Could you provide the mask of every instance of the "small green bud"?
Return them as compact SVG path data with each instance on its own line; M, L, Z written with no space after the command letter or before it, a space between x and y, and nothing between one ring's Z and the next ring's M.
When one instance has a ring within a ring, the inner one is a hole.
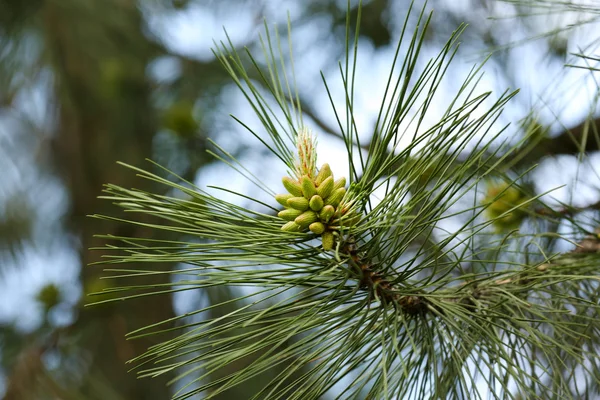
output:
M302 187L299 182L291 178L286 176L287 177L282 178L282 182L287 191L291 194L297 197L299 197L303 196L302 189Z
M323 222L327 223L335 213L335 209L333 206L329 205L325 205L321 210L319 217Z
M294 209L286 209L279 212L278 215L281 218L288 221L293 221L303 213L303 211Z
M307 176L303 176L301 179L301 189L304 194L305 199L309 199L316 194L317 194L316 188L312 180Z
M334 186L334 181L332 176L329 176L331 177L327 177L318 187L317 190L317 194L319 194L322 198L326 198L327 197L333 192Z
M319 211L323 208L324 203L322 198L318 195L314 195L310 200L309 205L311 209L318 212Z
M536 269L541 272L545 272L548 269L550 265L548 264L543 264L539 265Z
M325 225L320 222L315 222L309 225L309 230L314 233L319 235L323 233L325 230Z
M343 177L335 181L333 190L335 191L336 190L345 187L346 183L346 179L347 178Z
M325 163L326 164L323 164L318 174L315 179L315 182L317 186L321 185L326 179L333 176L332 172L330 168L329 164Z
M313 211L306 211L302 213L302 214L295 218L294 222L302 227L306 227L313 223L313 222L317 222L318 218L318 215Z
M292 196L294 195L287 193L289 194L277 194L275 197L276 201L280 204L287 207L287 200L295 196Z
M193 137L198 131L199 124L194 114L194 104L189 101L178 101L166 110L163 116L163 125L168 129L181 136L186 138ZM117 62L116 66L121 65L121 73L115 76L114 71L112 74L116 79L115 84L123 80L127 75L125 64ZM113 72L109 70L108 70L106 72ZM117 69L115 72L119 72Z
M56 284L49 283L41 288L37 294L36 299L44 308L46 312L48 311L61 302L62 294L60 289Z
M332 249L334 244L334 237L333 232L329 231L322 233L322 241L323 249L324 251L328 251Z
M287 205L292 208L297 210L304 211L308 209L309 205L309 201L303 197L293 197L287 200Z
M281 230L284 231L292 232L296 232L300 230L300 226L298 225L293 221L289 221L281 227Z
M345 188L341 187L343 188L336 189L325 201L326 204L331 205L335 207L339 204L343 197L345 196L346 192Z
M488 210L497 214L501 214L527 200L525 196L517 187L507 187L507 184L498 184L500 185L493 186L488 189L486 198L483 203L492 202L488 207Z
M492 202L488 206L486 210L487 217L492 220L497 232L503 232L514 229L518 229L527 215L525 207L520 205L527 201L527 196L516 187L509 187L504 183L500 183L489 187L484 203ZM511 209L517 207L517 208L509 212Z

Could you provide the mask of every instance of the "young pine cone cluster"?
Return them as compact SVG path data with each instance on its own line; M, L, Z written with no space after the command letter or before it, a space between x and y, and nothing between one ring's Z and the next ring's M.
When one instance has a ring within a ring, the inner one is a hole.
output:
M287 221L281 229L285 231L296 232L303 232L309 230L313 233L321 236L324 251L333 249L335 239L334 232L338 231L342 225L348 227L356 223L358 218L351 208L352 204L344 199L346 192L346 181L343 177L335 181L329 165L324 163L314 179L306 175L302 175L299 180L287 176L282 179L283 184L288 193L275 195L276 200L286 208L278 213L279 217Z

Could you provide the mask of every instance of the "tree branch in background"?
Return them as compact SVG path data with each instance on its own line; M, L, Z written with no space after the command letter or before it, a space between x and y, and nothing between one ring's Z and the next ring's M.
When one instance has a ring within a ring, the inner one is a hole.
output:
M523 168L531 166L546 157L565 155L575 155L597 151L600 149L600 141L599 137L600 127L600 118L589 119L572 128L567 128L555 137L542 137L536 142L531 143L527 150L522 152L517 152L506 161L513 166Z
M534 212L535 214L543 216L552 216L561 217L572 216L579 213L586 211L593 210L600 211L600 201L581 207L571 207L566 205L561 208L557 209L553 209L548 207L535 209Z
M581 153L588 153L600 150L600 140L599 136L600 128L600 118L589 119L574 127L565 129L562 133L552 137L543 137L526 149L518 150L506 159L505 163L510 166L524 168L529 167L538 162L545 157L550 157L562 155L577 155ZM324 133L341 140L342 136L336 128L332 127L321 118L307 101L301 99L301 105L303 113L310 117L313 121ZM361 148L368 151L370 147L370 143L361 144Z

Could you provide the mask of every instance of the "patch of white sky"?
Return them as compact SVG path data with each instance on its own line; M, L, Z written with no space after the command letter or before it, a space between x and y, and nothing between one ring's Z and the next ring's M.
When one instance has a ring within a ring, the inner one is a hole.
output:
M151 79L159 83L167 84L173 81L179 77L181 73L181 62L179 58L172 56L163 56L154 60L149 64L147 73Z
M543 161L540 167L540 172L541 178L535 181L536 189L537 193L549 192L548 196L544 197L545 202L549 205L555 207L559 207L563 204L570 204L576 207L583 207L598 201L598 193L600 190L600 178L599 173L600 159L600 155L594 154L588 157L584 163L579 163L574 157L564 155ZM544 171L554 171L551 173L541 174Z
M7 323L13 324L18 329L24 331L30 331L38 327L44 315L42 307L35 299L40 290L48 284L53 284L61 289L61 302L59 306L52 309L48 316L52 325L57 326L65 326L72 322L74 318L72 306L76 304L81 295L79 280L79 253L73 248L71 243L63 237L63 239L58 238L49 245L43 247L25 246L16 261L13 257L2 260L3 268L0 290L2 297L0 304L0 324Z
M222 27L227 27L227 33L235 44L248 39L248 32L256 29L256 8L242 1L237 7L220 7L208 6L194 2L183 12L177 10L167 11L163 9L159 10L153 8L150 4L146 6L146 18L150 29L160 37L169 50L176 54L200 60L210 60L214 57L212 51L214 45L213 41L227 40Z
M596 32L600 29L600 21L581 25L572 30L567 30L558 34L566 40L566 59L550 58L547 55L550 49L547 40L530 40L511 49L509 68L514 71L515 84L520 88L519 99L521 104L528 102L530 107L539 110L542 123L552 126L554 132L561 131L567 126L572 126L580 122L590 114L590 105L598 111L593 99L597 92L599 75L586 70L571 68L564 68L564 64L581 64L572 53L576 53L597 50ZM571 28L590 16L580 12L576 13L567 12L548 14L542 11L539 15L527 17L526 28L523 24L512 23L512 19L500 20L509 36L504 42L517 43L533 35L555 30ZM504 13L497 13L498 17L516 15L508 4L504 4ZM586 2L579 1L574 3L584 4Z
M553 131L562 131L565 126L573 126L580 122L589 115L592 102L597 91L597 87L589 71L580 69L564 68L564 60L549 60L545 58L545 53L549 50L546 43L541 41L533 41L524 44L512 50L510 67L519 73L515 75L515 82L520 89L518 99L521 104L525 103L539 111L540 122L548 125L552 125Z

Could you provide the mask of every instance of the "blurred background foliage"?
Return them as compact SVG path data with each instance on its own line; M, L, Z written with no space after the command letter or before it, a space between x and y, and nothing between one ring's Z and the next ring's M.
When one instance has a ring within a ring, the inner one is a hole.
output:
M84 308L91 300L85 296L111 285L100 277L102 267L86 266L99 260L89 249L101 245L94 233L153 238L156 233L142 227L125 226L85 217L92 213L111 215L111 203L97 200L104 182L156 192L162 189L122 171L116 160L139 166L150 157L190 181L197 181L200 172L215 162L207 155L208 139L235 139L237 130L227 116L238 113L240 105L231 94L232 85L209 50L213 37L222 37L221 24L230 29L236 45L254 48L264 19L284 26L288 15L300 40L295 39L296 58L328 73L338 68L335 62L343 53L346 3L342 1L208 0L1 0L0 7L0 299L0 355L2 377L0 391L8 399L169 399L168 377L138 380L125 363L154 343L154 337L127 341L126 332L174 316L176 304L159 296ZM522 87L524 93L510 107L510 120L516 121L538 107L540 99L573 52L592 54L598 38L585 39L586 29L596 26L597 13L576 8L560 15L527 16L529 8L519 3L482 0L438 0L429 2L436 9L426 45L436 49L462 21L471 24L462 39L465 44L460 56L463 64L482 58L486 48L496 50L489 64L491 87ZM535 143L513 160L521 170L558 155L574 158L597 149L597 105L591 102L572 104L578 89L567 78L564 86L551 88L553 96L545 97L539 120L523 124L521 131L536 129ZM362 8L362 39L372 55L391 51L397 40L408 4L402 0L371 0ZM304 109L321 134L335 140L334 122L326 117L310 92L321 83L300 75ZM190 300L182 309L194 309L193 302L220 301L230 295L223 288ZM255 150L242 141L233 148L238 156ZM530 80L532 70L548 78L542 83ZM542 193L545 185L534 176L533 188ZM517 227L524 216L515 214L508 225ZM329 52L327 59L314 54L319 46ZM520 199L520 193L510 193L509 205ZM158 264L151 267L162 272L173 267ZM156 282L168 282L168 276L157 274ZM244 398L244 393L235 393L228 398ZM495 196L499 189L490 188L490 196ZM361 93L368 104L370 93Z

